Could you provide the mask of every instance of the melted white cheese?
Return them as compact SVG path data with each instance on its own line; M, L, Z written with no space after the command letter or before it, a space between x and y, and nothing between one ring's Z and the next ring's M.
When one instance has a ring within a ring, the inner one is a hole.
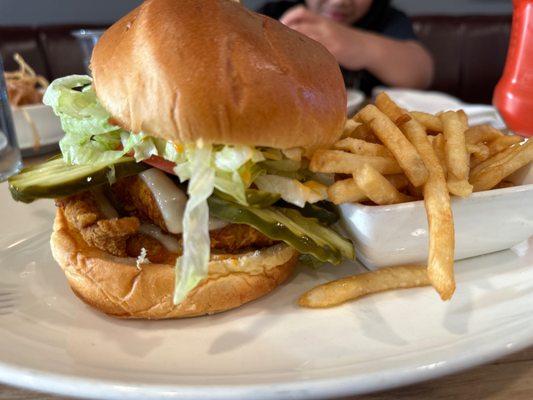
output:
M152 237L160 242L169 252L174 253L179 253L180 249L180 245L178 240L174 237L170 235L163 233L161 229L157 226L152 224L142 224L139 229L140 232L144 234Z
M104 215L108 219L118 218L119 216L117 211L111 204L107 198L104 194L101 188L99 188L92 191L93 196L100 210Z
M157 169L153 168L140 173L140 176L149 188L152 193L164 220L166 228L170 233L177 234L182 233L183 229L182 223L187 197L179 187L163 172ZM217 230L229 224L228 222L212 217L209 218L209 230Z
M187 201L187 197L169 177L162 171L154 168L150 168L139 175L150 189L158 206L168 231L175 234L181 233L183 229L182 223L185 206Z

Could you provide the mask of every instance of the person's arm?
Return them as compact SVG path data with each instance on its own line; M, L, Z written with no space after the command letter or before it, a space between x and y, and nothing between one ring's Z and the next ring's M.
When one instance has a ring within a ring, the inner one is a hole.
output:
M391 86L417 88L424 89L431 83L433 75L433 60L427 51L417 42L413 40L397 40L373 33L345 26L313 13L302 6L298 6L291 9L282 16L280 21L290 27L323 44L336 58L340 65L347 69L356 70L366 69L384 83Z
M353 29L353 35L359 35L357 49L352 45L345 48L347 61L346 65L340 64L351 70L350 61L360 58L364 68L384 83L390 86L405 87L424 89L430 85L433 79L434 66L432 58L425 48L415 41L411 40L406 41L393 39L381 35Z

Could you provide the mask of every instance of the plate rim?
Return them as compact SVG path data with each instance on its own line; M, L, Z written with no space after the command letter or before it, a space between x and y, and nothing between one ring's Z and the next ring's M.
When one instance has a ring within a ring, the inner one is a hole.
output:
M502 335L502 339L474 347L473 351L432 364L422 364L415 368L409 367L398 367L357 376L348 374L337 378L310 379L276 383L262 383L238 385L233 384L197 385L171 384L139 384L118 380L104 380L57 373L52 373L41 370L14 366L0 361L0 383L24 389L53 394L81 398L122 399L158 399L163 397L170 399L197 399L228 400L253 398L259 400L267 400L290 396L291 399L319 399L368 394L379 391L385 391L427 381L460 372L491 362L505 356L525 349L533 345L533 331L519 330L512 337Z

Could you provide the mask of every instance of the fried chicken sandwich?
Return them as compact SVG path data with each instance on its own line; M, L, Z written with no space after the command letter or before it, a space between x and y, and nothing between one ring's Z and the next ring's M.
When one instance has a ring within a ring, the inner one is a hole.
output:
M27 202L40 198L55 198L57 209L51 240L52 255L61 266L74 293L86 303L110 315L127 318L161 319L203 315L231 309L268 293L288 278L298 260L335 264L354 255L352 244L329 227L337 217L328 207L322 178L307 170L307 158L317 148L330 145L340 136L345 120L346 93L336 60L318 43L269 18L254 13L230 0L148 0L109 28L96 45L91 61L92 77L76 75L58 79L51 84L43 98L61 120L65 136L60 143L62 156L26 169L9 181L14 199Z

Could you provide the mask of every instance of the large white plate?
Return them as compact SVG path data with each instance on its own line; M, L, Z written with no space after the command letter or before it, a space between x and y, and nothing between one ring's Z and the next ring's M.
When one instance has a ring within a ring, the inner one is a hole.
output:
M353 89L347 89L347 115L350 117L354 115L361 107L365 99L365 94L361 91Z
M54 206L46 200L27 205L12 203L3 184L0 188L0 222L0 283L16 285L19 296L14 310L0 309L0 381L32 389L75 396L124 399L177 398L214 399L319 398L369 392L432 378L485 362L533 344L533 241L515 249L457 263L458 290L452 302L442 303L432 289L427 288L381 294L329 310L305 310L297 308L295 300L304 290L320 282L355 272L361 268L352 264L323 268L318 273L303 267L296 277L269 296L236 310L218 315L193 319L156 322L116 320L93 311L78 300L67 287L64 276L52 259L48 245Z

